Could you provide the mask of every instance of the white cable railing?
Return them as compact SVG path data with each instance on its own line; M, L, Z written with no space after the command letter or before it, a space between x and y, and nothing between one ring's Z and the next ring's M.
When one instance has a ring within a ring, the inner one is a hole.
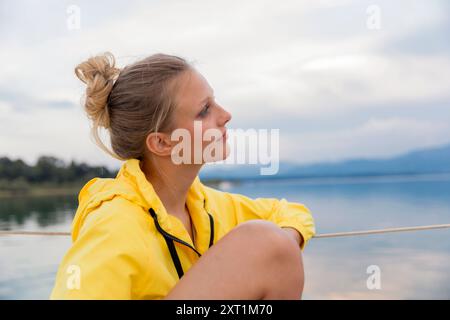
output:
M429 230L450 228L450 224L439 224L437 225L418 226L410 227L404 227L390 228L371 230L352 231L346 232L331 233L317 234L313 237L314 239L321 238L331 238L349 236L355 236L388 233L414 231ZM26 236L69 236L72 234L69 232L65 232L31 231L11 231L0 231L0 236L17 236L21 235Z

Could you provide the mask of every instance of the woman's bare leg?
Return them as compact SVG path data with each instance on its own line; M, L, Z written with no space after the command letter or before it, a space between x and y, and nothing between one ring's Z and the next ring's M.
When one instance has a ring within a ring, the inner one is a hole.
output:
M304 283L304 275L302 258L299 246L280 228L273 223L261 220L251 220L237 226L210 248L199 260L196 264L191 267L165 298L168 299L301 299Z

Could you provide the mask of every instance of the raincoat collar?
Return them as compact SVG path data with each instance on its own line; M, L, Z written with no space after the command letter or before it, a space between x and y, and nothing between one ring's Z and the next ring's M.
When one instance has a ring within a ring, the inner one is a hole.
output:
M150 208L154 209L158 217L158 220L162 227L167 227L171 229L172 225L167 211L152 185L147 179L140 166L140 160L136 159L128 159L122 166L117 175L116 179L125 181L133 187L133 191L139 194L140 205L148 212ZM206 200L203 186L198 176L194 180L187 194L187 204L191 214L195 220L195 214L199 209L206 210L205 205Z

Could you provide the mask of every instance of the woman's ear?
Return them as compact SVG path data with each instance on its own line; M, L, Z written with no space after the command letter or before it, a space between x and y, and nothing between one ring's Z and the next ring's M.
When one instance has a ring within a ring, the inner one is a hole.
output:
M148 135L146 141L146 145L149 151L154 154L158 156L164 156L171 155L172 145L172 143L170 139L170 136L164 133L158 132L153 132Z

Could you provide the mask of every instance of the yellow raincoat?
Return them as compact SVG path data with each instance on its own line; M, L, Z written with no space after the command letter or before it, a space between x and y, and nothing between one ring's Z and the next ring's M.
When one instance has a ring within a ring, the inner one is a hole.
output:
M288 202L284 199L263 198L251 199L242 195L223 192L204 186L197 176L188 192L186 203L190 213L194 231L194 244L180 219L167 213L161 201L142 171L138 159L130 159L123 164L116 178L93 178L79 192L79 204L72 226L72 246L65 255L59 267L51 299L163 299L183 274L194 264L205 251L238 224L251 219L262 219L271 221L281 227L292 227L299 231L303 237L302 249L315 232L313 219L308 209L301 204ZM180 259L177 266L176 259Z

